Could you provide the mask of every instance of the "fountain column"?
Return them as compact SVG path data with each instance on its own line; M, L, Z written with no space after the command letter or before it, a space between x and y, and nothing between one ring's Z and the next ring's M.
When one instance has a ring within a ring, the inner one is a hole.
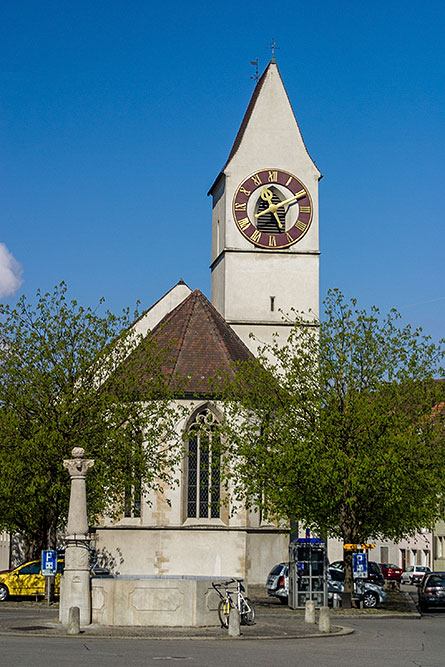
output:
M61 580L61 588L59 614L59 619L62 624L68 624L70 607L78 607L80 611L80 625L87 625L91 623L91 600L88 526L86 492L86 476L88 469L94 465L94 460L84 460L85 450L79 446L72 449L72 459L63 461L63 465L67 468L71 478L71 488L67 526L64 573Z

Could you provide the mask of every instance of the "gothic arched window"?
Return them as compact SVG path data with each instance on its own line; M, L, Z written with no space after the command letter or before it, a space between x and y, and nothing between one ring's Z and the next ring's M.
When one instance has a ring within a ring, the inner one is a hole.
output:
M203 408L197 415L189 428L188 439L187 482L187 518L220 518L220 441L217 429L217 419L212 411L208 408Z

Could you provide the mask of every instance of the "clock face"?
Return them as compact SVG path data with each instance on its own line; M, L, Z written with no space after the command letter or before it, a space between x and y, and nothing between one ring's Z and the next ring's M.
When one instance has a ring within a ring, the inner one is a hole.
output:
M244 180L236 190L233 201L233 215L237 226L241 233L251 242L259 247L271 250L286 248L299 241L306 233L310 226L313 215L313 206L308 190L300 180L288 172L275 169L264 169L255 172Z

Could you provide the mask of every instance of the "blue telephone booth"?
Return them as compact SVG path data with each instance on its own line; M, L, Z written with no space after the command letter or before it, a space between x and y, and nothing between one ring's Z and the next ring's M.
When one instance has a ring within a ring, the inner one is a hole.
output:
M318 538L307 537L298 539L290 543L289 548L289 606L294 609L304 608L307 600L313 600L318 608L327 605L327 560L326 543Z

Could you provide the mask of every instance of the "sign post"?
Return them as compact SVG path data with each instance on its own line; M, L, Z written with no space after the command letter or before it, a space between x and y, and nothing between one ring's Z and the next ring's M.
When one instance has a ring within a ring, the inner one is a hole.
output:
M51 593L54 588L54 583L55 577L57 570L57 554L55 550L43 550L41 557L41 571L42 575L46 577L45 590L46 588L47 605L49 606L52 597Z

